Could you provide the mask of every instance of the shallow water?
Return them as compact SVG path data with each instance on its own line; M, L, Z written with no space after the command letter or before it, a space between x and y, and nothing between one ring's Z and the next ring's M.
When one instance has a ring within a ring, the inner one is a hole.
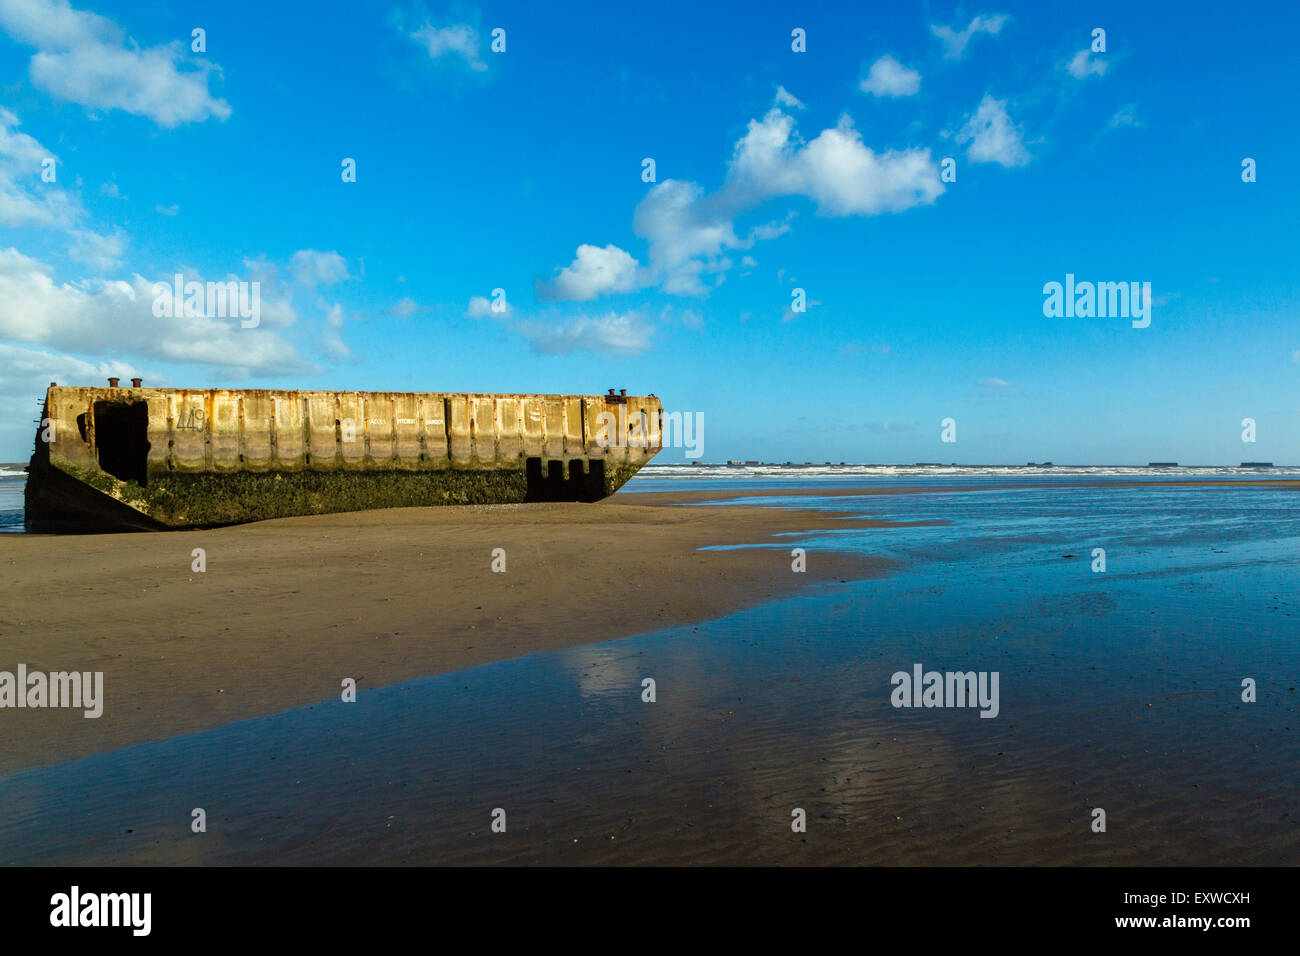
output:
M848 487L941 484L955 479L959 482L1076 482L1082 479L1125 481L1140 480L1180 480L1290 478L1300 477L1300 466L1278 464L1267 468L1232 466L1146 466L1124 465L992 466L950 465L782 464L733 465L707 464L660 464L652 462L641 469L629 487L640 486L647 482L663 483L654 490L681 490L681 481L702 481L728 488L739 487L745 482L755 482L749 487L761 487L776 481L790 487L803 482L823 483L836 482Z
M0 862L312 863L483 862L1206 864L1300 862L1300 609L1295 586L1300 555L1300 494L1260 488L1063 487L796 499L798 507L826 510L827 525L772 550L776 573L790 573L788 548L858 547L900 562L890 577L810 589L799 596L691 627L533 656L361 693L354 705L334 700L209 731L0 777ZM889 677L917 663L927 670L998 671L1000 714L983 720L973 708L895 709ZM834 531L835 514L946 523L855 532ZM1242 703L1240 682L1250 676L1258 684L1258 702ZM190 832L191 810L206 810L208 833ZM807 811L807 833L791 832L792 809ZM507 832L490 832L493 808L506 810ZM1091 832L1092 809L1107 812L1107 833ZM641 702L644 677L656 680L657 702ZM1091 571L1096 546L1106 549L1106 572Z
M24 504L23 495L26 479L26 475L20 471L16 472L0 467L0 533L18 531L23 531L23 514Z

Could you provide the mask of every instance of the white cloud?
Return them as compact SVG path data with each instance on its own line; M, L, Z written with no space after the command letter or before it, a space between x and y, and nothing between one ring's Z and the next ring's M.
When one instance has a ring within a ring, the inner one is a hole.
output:
M741 196L746 207L776 196L802 195L815 200L820 214L833 216L870 215L900 211L933 202L943 190L938 171L927 148L877 153L865 145L847 114L841 117L836 127L825 129L804 146L794 132L794 119L774 108L760 121L750 121L747 133L737 144L724 189L729 198Z
M979 381L977 385L988 388L1007 388L1014 386L1010 383L1000 378L992 377Z
M140 48L111 20L93 13L73 9L67 0L0 0L0 27L21 43L38 48L28 67L33 84L54 96L95 109L118 109L147 117L165 128L215 117L223 120L232 113L228 103L213 96L208 87L211 74L221 72L208 61L185 58L185 45L179 40L159 46Z
M177 216L181 208L176 204L166 206L158 205L155 206L155 211L162 215L170 217Z
M505 319L515 314L514 310L507 300L500 300L503 307L499 312L492 309L493 301L483 296L472 296L464 314L467 317L476 319L487 318Z
M427 22L410 34L410 38L423 46L431 59L437 60L444 56L458 57L472 70L476 72L486 71L488 67L479 54L481 43L478 29L467 23L459 23L439 28Z
M419 309L418 303L412 297L402 297L397 303L388 310L389 314L401 319L408 319L414 315Z
M1110 63L1103 56L1093 57L1089 48L1077 52L1069 62L1066 69L1072 76L1082 79L1090 75L1103 76L1108 68Z
M633 229L638 236L648 241L651 274L669 294L702 294L706 289L702 275L725 271L727 261L720 255L725 249L742 247L742 241L736 236L732 222L704 201L704 190L695 183L669 179L655 186L638 205L633 216Z
M743 238L735 234L734 217L777 197L804 196L816 202L819 214L831 216L878 215L932 202L944 190L928 150L890 151L878 154L864 144L847 116L806 144L796 135L794 118L775 107L760 120L751 120L744 136L736 144L723 188L707 197L697 184L668 179L653 189L639 205L634 216L634 232L650 243L650 268L666 293L699 294L707 290L703 276L727 271L731 263L723 254L728 249L748 249L756 242L788 232L791 219L760 225Z
M750 240L765 240L777 237L791 231L793 220L797 214L793 211L789 211L783 220L770 222L756 226L750 230L749 235Z
M804 310L800 312L795 312L793 306L793 302L788 304L781 310L782 322L786 323L798 321L800 317L806 315L813 310L823 304L822 300L811 299L807 299L804 304Z
M246 274L241 279L258 282L261 292L261 320L259 328L266 329L290 328L297 320L297 312L293 303L294 286L281 281L281 271L279 267L263 258L255 259L246 258L242 261ZM184 270L187 278L198 278L188 274L193 270Z
M89 230L74 230L71 234L73 244L69 251L70 257L94 267L99 274L110 271L121 265L121 259L125 244L124 234L118 231L111 236L104 236Z
M9 460L30 454L34 426L30 424L35 408L50 382L68 384L104 384L107 377L118 377L124 381L135 376L146 377L146 383L153 377L147 372L142 373L134 364L119 360L93 362L56 352L0 343L0 459Z
M107 237L81 225L87 217L79 198L64 191L55 183L47 183L42 178L42 165L46 159L55 160L56 175L59 168L56 157L31 136L17 131L19 118L0 106L0 225L51 229L65 232L69 241L68 256L104 272L120 266L126 236L119 230ZM115 183L103 187L106 194L121 198Z
M977 34L983 33L991 35L998 34L1009 18L1007 15L999 14L990 16L975 16L964 30L957 31L946 25L931 24L930 29L933 35L940 40L944 47L945 56L949 59L958 60L962 58L969 43Z
M1293 353L1292 358L1293 363L1300 366L1300 350L1298 350Z
M298 313L293 300L295 286L280 281L280 269L263 259L256 260L244 259L242 263L246 271L243 275L228 274L226 280L258 282L260 290L261 318L258 328L264 330L288 329L298 321ZM184 270L185 280L200 279L196 269ZM164 281L173 281L175 276L165 276ZM324 300L318 300L320 307L324 307Z
M202 316L157 317L153 313L153 282L136 273L128 279L56 283L48 266L11 249L0 251L0 339L49 346L69 352L127 354L178 363L201 363L231 369L289 372L314 371L290 343L271 330L268 315L284 309L284 303L262 301L262 325L253 329L240 328L240 320ZM159 278L170 285L171 275ZM185 279L199 279L190 272Z
M1107 124L1107 128L1114 129L1128 127L1141 128L1144 124L1137 114L1136 104L1130 104L1120 108L1110 119Z
M866 78L861 81L860 86L861 90L879 97L901 97L914 95L920 91L921 74L917 71L906 67L889 55L884 55L872 64Z
M350 354L350 350L342 339L340 333L345 321L345 313L341 304L335 303L328 311L325 317L325 329L322 339L322 348L329 357L336 360L347 358Z
M631 291L638 287L638 261L627 252L611 244L602 248L584 243L579 246L573 264L558 270L555 280L548 284L539 284L536 291L540 299L559 301L588 301L602 294Z
M42 161L47 158L57 158L30 135L17 132L16 128L21 122L15 114L0 106L0 153L8 160L25 168L34 173L40 170Z
M19 117L0 106L0 225L11 227L68 228L84 214L78 200L68 194L55 183L45 183L41 177L45 159L55 160L56 177L59 167L57 157L30 135L18 132Z
M119 199L126 199L121 193L118 184L114 182L109 182L101 185L100 191L102 195L112 198Z
M555 355L583 351L617 355L633 355L649 350L654 327L635 313L611 313L600 317L578 317L554 324L537 321L521 322L516 327L538 353Z
M0 343L0 394L10 395L24 384L30 382L32 391L38 388L42 394L49 381L78 382L96 382L109 377L129 378L139 374L136 365L121 361L90 362L68 355Z
M308 249L295 252L291 258L291 270L296 280L304 285L312 286L321 285L328 286L350 278L345 260L337 251L323 252Z
M775 98L775 103L780 106L793 109L804 109L805 105L799 100L791 94L782 86L778 86Z
M703 316L696 310L687 308L683 309L675 307L671 304L664 306L660 313L659 318L664 324L679 323L685 328L697 330L703 326Z
M578 259L560 273L573 297L589 298L608 292L655 285L674 295L701 295L720 282L733 265L731 250L748 250L756 243L788 232L795 212L789 210L784 218L753 227L744 236L737 233L735 219L772 199L804 196L814 201L821 216L877 215L931 203L945 190L928 149L875 152L864 144L848 115L806 144L795 130L795 120L777 105L760 120L751 120L743 137L736 143L722 188L710 194L695 182L670 179L653 186L633 212L633 232L648 244L647 263L638 270L636 258L616 247L580 246Z
M1012 121L1006 110L1006 100L997 100L986 93L975 112L956 136L957 143L970 142L966 155L973 162L995 162L1007 167L1021 166L1029 162L1030 158L1021 140L1021 131Z

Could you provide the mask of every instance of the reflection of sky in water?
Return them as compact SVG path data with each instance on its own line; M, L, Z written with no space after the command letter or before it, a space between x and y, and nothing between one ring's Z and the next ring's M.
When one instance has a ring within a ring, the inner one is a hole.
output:
M0 860L178 862L687 862L1089 863L1294 862L1300 859L1300 755L1296 578L1300 555L1300 497L1286 491L1079 489L793 500L797 507L898 521L945 520L947 525L791 536L791 545L855 545L902 560L897 574L865 581L812 588L793 598L671 631L537 655L362 693L354 706L331 701L198 734L0 778ZM1001 675L1001 715L982 721L975 710L896 710L889 706L889 676L915 662L936 670L997 670ZM1116 837L1095 841L1087 828L1088 807L1106 806ZM790 840L789 808L809 809L808 839ZM487 834L488 814L499 805L509 812L509 836ZM208 810L210 833L189 834L189 810ZM1241 677L1259 681L1259 703L1240 702ZM1108 573L1091 573L1091 547L1107 548ZM657 703L641 703L641 679L657 680Z
M1109 574L1175 564L1193 566L1227 560L1285 558L1295 553L1300 529L1300 493L1277 489L1227 490L1220 488L1107 488L1075 487L1065 493L1055 489L988 489L970 492L828 497L789 496L737 497L729 503L824 511L835 516L902 522L945 522L939 525L847 531L823 530L820 534L796 536L813 547L857 548L891 557L949 561L977 556L983 560L1008 552L1018 569L1039 560L1059 562L1066 553L1090 564L1092 547L1105 548ZM1215 554L1230 545L1234 548L1230 559Z

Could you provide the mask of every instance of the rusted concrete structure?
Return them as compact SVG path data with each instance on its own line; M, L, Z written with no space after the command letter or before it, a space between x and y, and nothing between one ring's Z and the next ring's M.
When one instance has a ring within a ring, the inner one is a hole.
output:
M393 507L556 500L593 501L614 493L656 453L662 445L662 405L655 396L502 394L191 389L124 388L111 378L109 388L51 386L47 391L27 483L25 523L31 531L79 531L202 527L297 515Z

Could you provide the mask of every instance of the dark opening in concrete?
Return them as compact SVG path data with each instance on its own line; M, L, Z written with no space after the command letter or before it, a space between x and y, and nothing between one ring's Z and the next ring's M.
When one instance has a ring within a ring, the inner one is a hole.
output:
M546 500L555 501L561 501L566 500L566 485L564 477L564 462L559 460L549 460L547 464Z
M605 496L605 463L603 459L591 459L588 463L589 469L587 477L587 489L586 500L597 501Z
M147 461L150 444L147 439L148 421L148 410L146 402L95 402L93 408L95 442L101 469L123 481L134 481L142 486L147 482Z
M531 501L572 501L595 500L604 495L604 461L590 462L590 471L584 468L584 462L579 459L569 460L567 477L565 473L565 462L558 460L547 461L544 477L541 458L527 458L526 463L527 499Z
M545 500L544 487L541 462L540 458L534 457L526 459L527 500L532 501Z

